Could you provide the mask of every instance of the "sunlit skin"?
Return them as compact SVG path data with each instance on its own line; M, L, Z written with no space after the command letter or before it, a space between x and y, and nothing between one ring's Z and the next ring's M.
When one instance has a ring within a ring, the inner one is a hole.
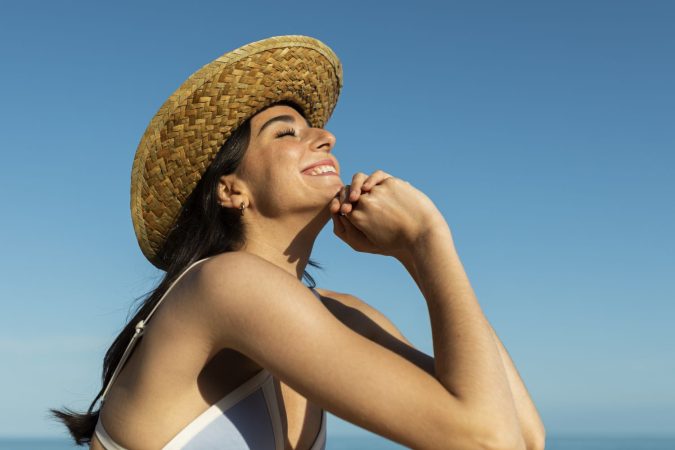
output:
M307 448L314 440L320 424L320 407L338 413L344 419L413 448L441 448L451 439L455 448L514 448L534 450L543 449L543 426L511 359L480 311L455 249L449 226L430 198L407 182L378 170L369 175L360 172L351 176L349 197L341 199L345 187L334 151L336 137L326 129L310 127L301 114L290 106L275 105L252 117L249 147L237 172L221 177L216 196L222 207L238 211L243 201L246 242L240 252L226 252L204 263L168 297L106 399L105 426L112 437L134 443L147 442L147 448L158 448L198 415L264 366L274 371L279 383L286 449ZM300 280L319 232L331 219L335 235L356 251L392 256L404 265L426 296L434 339L434 357L416 349L385 316L353 295L319 289L321 304L299 283L260 259L268 261ZM306 175L302 169L327 158L334 163L337 175ZM226 348L247 356L208 359ZM333 358L334 348L350 358ZM255 274L256 289L251 289L250 274ZM90 448L103 449L97 437ZM287 121L269 120L286 115ZM175 414L163 414L169 407Z
M223 207L238 209L243 201L245 208L243 218L246 229L246 243L241 250L256 254L282 268L300 280L310 255L315 238L330 218L329 202L344 185L339 176L308 176L301 173L302 169L318 160L327 159L333 160L339 174L339 164L332 152L335 142L335 136L325 129L309 127L306 121L293 107L278 105L269 108L252 117L249 145L241 165L235 173L221 177L218 189L218 198ZM269 120L278 116L289 116L293 118L292 122L274 121L261 132L261 127ZM293 134L278 135L282 132Z
M218 193L223 206L237 208L242 201L247 205L244 219L247 227L247 243L244 249L272 262L300 278L310 256L315 238L330 218L333 222L334 234L357 251L393 256L405 265L419 284L422 280L417 272L413 250L417 243L426 242L440 229L448 232L439 247L453 248L451 234L443 217L428 197L405 181L378 170L369 175L359 172L353 175L347 186L338 175L310 176L301 173L302 169L321 159L332 159L340 176L339 164L333 152L335 136L323 129L309 127L303 117L292 107L279 105L263 111L252 118L251 142L240 173L224 177ZM543 424L508 354L493 330L488 326L488 334L497 344L497 356L506 371L511 401L518 411L521 446L526 439L528 449L543 448ZM260 129L270 118L286 114L294 118L292 123L278 121L268 126L258 135ZM448 277L450 273L436 268L434 273L428 273L426 277L431 279ZM478 313L475 318L466 320L480 321ZM450 337L441 339L450 342ZM400 340L406 339L398 333Z
M405 245L400 236L393 249L387 241L378 245L372 243L383 230L370 229L370 239L353 227L352 221L357 221L366 229L365 214L352 214L361 196L370 194L373 188L391 176L379 170L369 176L360 172L351 177L349 198L342 202L338 198L344 184L340 176L339 163L333 152L336 137L326 129L310 127L300 113L290 106L278 105L267 109L252 117L250 142L242 164L236 173L222 177L218 192L221 206L238 209L243 201L245 206L246 243L242 250L261 256L299 278L307 263L315 239L328 220L333 219L336 235L360 250L392 255ZM408 240L421 232L417 218L428 217L427 225L431 226L443 220L431 201L419 191L412 189L405 198L400 195L396 199L379 198L381 202L404 201L387 212L399 229L386 231L390 233L402 232ZM333 162L337 173L333 175L306 175L301 170L325 158ZM274 121L261 131L261 127L271 119L280 116L290 116L292 121ZM401 229L400 224L409 227Z
M342 180L338 161L333 153L336 138L327 130L311 127L293 107L278 105L263 111L252 118L251 141L241 168L237 173L222 178L218 193L223 207L238 208L242 201L247 206L244 216L247 232L247 242L243 249L277 265L300 279L309 257L316 237L328 220L332 219L334 234L357 251L392 256L404 264L420 286L431 285L439 280L453 279L456 286L469 286L456 255L449 228L442 215L428 197L405 181L378 170L369 175L359 172L352 176L348 186ZM486 360L494 367L500 367L500 373L463 380L462 390L474 388L476 397L485 396L494 404L497 391L504 404L497 407L509 420L509 429L517 430L515 439L522 448L525 440L536 443L527 448L540 448L542 426L532 403L508 355L491 328L480 324L484 319L469 301L466 310L449 312L439 306L456 293L447 286L426 289L444 293L429 303L434 320L440 361L450 361L450 355L459 355L450 343L457 339L449 334L458 327L451 322L461 315L466 330L478 344L465 344L464 354L475 355L477 347L488 356L463 363L484 370ZM312 163L331 158L339 175L309 176L301 171ZM424 357L429 370L444 378L446 387L460 382L451 371L433 367L433 359ZM416 253L415 248L442 249L432 262L423 262L426 257ZM292 122L276 121L259 131L268 120L279 115L290 115ZM467 298L471 296L471 288L459 288ZM499 344L487 352L487 342ZM492 386L493 392L484 387Z

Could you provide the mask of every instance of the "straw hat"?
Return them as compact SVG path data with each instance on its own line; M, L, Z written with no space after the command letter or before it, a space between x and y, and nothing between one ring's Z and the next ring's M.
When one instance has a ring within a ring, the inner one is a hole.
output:
M266 107L281 100L292 100L301 107L309 123L314 127L323 127L333 112L342 86L342 68L339 60L333 51L319 40L304 36L289 35L273 37L248 44L227 53L207 64L187 78L165 102L151 120L140 141L134 158L131 177L131 214L136 237L143 253L156 267L164 269L157 255L176 220L182 206L221 147L235 129L247 119Z

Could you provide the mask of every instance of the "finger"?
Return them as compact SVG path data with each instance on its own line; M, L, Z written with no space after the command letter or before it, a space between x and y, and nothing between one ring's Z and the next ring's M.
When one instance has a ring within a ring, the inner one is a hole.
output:
M341 217L347 222L349 222L345 225L346 232L350 232L350 229L353 228L359 231L359 233L363 233L361 230L362 228L367 229L369 222L369 218L370 216L357 208L356 208L349 213Z
M361 186L364 180L368 178L367 174L359 172L353 176L348 199L350 201L357 201L359 196L361 192Z
M330 203L329 208L331 214L336 214L339 212L340 208L340 200L337 198L333 198Z
M340 219L342 217L338 214L332 214L333 226L333 231L335 235L342 236L345 232L346 230L344 225Z
M367 178L363 183L361 187L363 191L368 191L374 186L380 183L384 180L393 176L381 170L377 170Z
M347 235L354 235L357 233L361 234L361 231L352 224L349 219L343 216L338 216L340 222L343 227L344 231Z
M343 203L340 208L340 211L341 215L345 215L351 213L352 209L353 211L353 207L352 203L346 202L348 203Z
M340 216L339 219L345 228L345 232L344 237L340 237L345 241L354 249L360 251L365 247L372 248L373 244L368 238L355 223L352 222L349 218Z
M349 193L350 189L350 185L346 185L342 187L342 189L338 192L337 196L338 200L337 213L338 211L340 215L344 215L347 211L342 211L342 206L347 200Z
M340 215L345 215L351 212L354 206L348 200L352 189L352 185L345 185L343 190L340 194L340 200L341 204L339 209Z

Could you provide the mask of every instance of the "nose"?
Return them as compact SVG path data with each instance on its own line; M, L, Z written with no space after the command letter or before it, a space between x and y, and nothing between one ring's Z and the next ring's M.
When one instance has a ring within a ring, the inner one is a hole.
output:
M336 137L330 132L322 128L314 128L315 136L312 142L312 150L324 151L328 153L331 152L335 145Z

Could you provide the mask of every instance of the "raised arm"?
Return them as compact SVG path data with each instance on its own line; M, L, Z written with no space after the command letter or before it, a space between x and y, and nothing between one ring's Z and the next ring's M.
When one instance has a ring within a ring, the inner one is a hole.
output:
M453 244L447 229L441 224L438 230L445 231L437 236L433 234L425 238L428 242L422 242L419 247L412 249L410 253L401 258L401 262L406 268L421 290L428 284L426 279L420 277L417 267L422 267L422 271L433 278L444 278L471 297L474 295ZM527 450L542 450L545 446L545 429L537 410L510 356L487 319L483 322L488 329L497 347L502 364L505 370L511 394L513 398L518 419ZM419 253L432 246L435 253L446 253L442 258L451 261L447 266L439 267L431 266L429 258L420 257ZM453 273L441 273L444 267ZM436 360L442 356L435 352ZM433 339L435 348L437 340ZM441 335L447 334L440 331Z
M408 447L418 449L510 449L523 448L504 428L512 426L471 398L465 397L463 388L457 396L431 375L407 360L353 331L333 316L303 284L276 266L254 255L238 252L222 254L206 262L196 270L194 283L204 308L205 322L213 328L215 346L232 348L248 356L305 397L341 418Z
M544 448L545 431L536 409L508 353L497 336L494 330L481 311L463 267L454 247L449 230L440 227L439 232L434 232L419 243L403 263L413 277L423 293L431 291L429 295L433 300L435 292L444 292L441 302L466 302L476 306L476 310L470 310L472 315L466 317L476 317L482 328L481 339L487 334L494 343L501 365L498 371L501 380L501 374L505 373L508 389L499 393L510 398L514 405L519 426L528 450L539 450ZM442 303L439 309L435 300L427 301L433 326L435 316L441 333L434 333L434 350L436 366L439 374L447 373L447 369L442 368L444 362L438 360L446 357L443 338L456 339L472 338L460 329L452 332L441 325L443 314L463 313L463 311L445 310ZM483 379L475 378L473 388L489 396L490 390L482 390L481 382L491 384L489 372L480 371ZM486 364L486 370L496 370L490 367ZM457 298L465 298L468 300L454 300Z
M370 177L360 172L354 175L348 196L342 195L331 202L331 210L334 214L334 233L356 250L394 256L406 266L415 279L426 300L431 319L434 348L434 373L441 383L458 398L466 400L483 412L487 420L498 423L506 439L522 446L525 441L524 433L530 433L521 429L518 412L510 386L515 384L509 375L493 330L482 312L455 249L450 230L443 217L429 198L406 182L377 170ZM538 446L539 436L531 440Z

